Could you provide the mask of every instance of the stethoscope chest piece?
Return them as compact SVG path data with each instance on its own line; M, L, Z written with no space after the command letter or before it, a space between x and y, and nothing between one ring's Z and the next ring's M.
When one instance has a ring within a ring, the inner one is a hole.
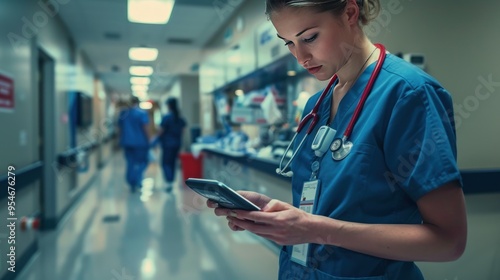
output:
M348 156L352 148L353 144L353 143L349 141L345 141L342 139L338 138L333 141L333 142L330 148L332 152L332 158L337 161L343 160L344 158Z

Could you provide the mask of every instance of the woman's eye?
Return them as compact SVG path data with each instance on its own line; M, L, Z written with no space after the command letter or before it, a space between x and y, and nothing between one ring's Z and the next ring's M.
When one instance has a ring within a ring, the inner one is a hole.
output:
M290 41L286 42L284 42L286 43L283 45L288 46L294 43Z
M313 35L312 37L304 39L305 42L308 43L312 42L316 39L318 34Z

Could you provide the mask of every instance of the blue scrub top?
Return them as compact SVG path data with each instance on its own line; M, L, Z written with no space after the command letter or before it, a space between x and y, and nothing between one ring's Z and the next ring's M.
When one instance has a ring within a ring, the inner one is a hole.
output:
M304 182L310 179L312 161L317 160L321 162L318 177L320 181L314 213L345 221L379 224L421 224L422 220L416 202L424 195L448 182L461 179L456 162L456 135L452 119L453 111L451 96L436 80L421 70L393 55L388 54L382 69L366 102L349 140L353 143L351 153L341 161L334 161L329 149L321 159L316 158L311 148L312 141L320 125L326 125L330 114L332 91L319 108L320 120L292 164L293 205L298 207ZM329 245L311 244L309 250L308 267L290 261L291 246L284 247L281 253L279 279L361 279L401 279L410 280L423 279L421 272L414 263L384 259ZM342 100L331 126L337 130L336 137L342 137L374 68L374 62L363 73ZM309 99L303 114L310 112L319 97L320 92ZM298 142L304 137L306 128L297 136Z
M148 138L143 127L149 123L149 118L147 112L137 107L132 107L132 108L125 110L121 112L119 117L120 137L120 143L123 147L138 148L145 148L149 147L149 143Z
M170 113L165 115L162 119L160 126L162 127L163 131L160 137L161 142L163 147L180 147L182 142L182 136L183 128L187 125L184 119L180 117L176 118L173 114Z

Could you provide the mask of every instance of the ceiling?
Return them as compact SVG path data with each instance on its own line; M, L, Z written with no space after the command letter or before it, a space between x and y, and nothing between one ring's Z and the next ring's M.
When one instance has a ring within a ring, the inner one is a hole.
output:
M157 98L165 92L177 75L182 74L196 74L202 48L228 20L245 0L176 0L169 22L163 25L157 25L130 23L127 19L127 0L72 0L60 8L60 16L69 29L76 44L87 56L102 80L108 93L131 94L129 67L133 65L153 66L154 70L149 88L149 98ZM140 46L159 48L158 60L151 62L134 62L128 59L128 51L130 47L142 47Z

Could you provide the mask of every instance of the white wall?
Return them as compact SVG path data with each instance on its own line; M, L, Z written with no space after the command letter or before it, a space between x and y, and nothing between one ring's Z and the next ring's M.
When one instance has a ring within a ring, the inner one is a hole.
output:
M440 1L424 0L416 1L404 0L381 0L384 8L384 21L381 16L375 24L380 28L366 30L371 36L374 42L383 42L390 52L416 52L425 54L427 61L427 71L441 82L452 94L454 101L458 148L458 161L460 169L490 168L500 168L500 150L497 145L500 141L500 79L500 38L498 29L500 25L500 2L492 0L466 1L444 0ZM483 80L494 80L491 86L485 88Z

